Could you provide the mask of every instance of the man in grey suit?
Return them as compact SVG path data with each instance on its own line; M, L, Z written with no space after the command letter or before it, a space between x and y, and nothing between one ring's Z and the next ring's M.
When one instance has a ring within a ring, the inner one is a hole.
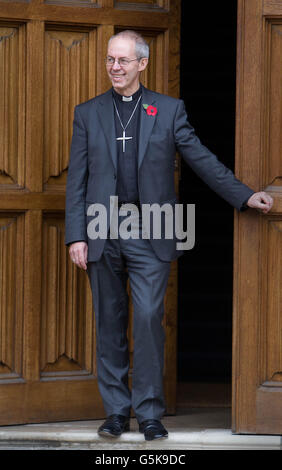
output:
M164 335L162 320L164 311L163 302L169 274L170 262L182 253L177 250L175 237L167 239L163 234L157 239L147 233L147 237L134 237L110 236L110 216L113 212L112 197L118 197L118 224L124 221L129 207L137 208L135 227L140 236L144 226L138 210L145 204L170 204L175 215L174 209L177 202L174 185L174 162L177 149L190 167L215 191L239 211L249 207L257 208L265 213L269 211L273 202L270 196L263 192L256 193L237 179L198 139L188 121L183 101L148 90L139 81L140 74L148 65L149 51L148 45L140 35L132 31L124 31L110 38L106 60L106 68L113 87L105 93L75 107L72 143L66 191L66 241L72 261L87 271L91 285L96 318L97 334L97 360L98 382L107 417L98 432L104 436L118 436L128 428L131 406L146 440L159 439L169 436L160 420L165 410L162 381L163 377ZM128 302L126 287L129 276L134 313L134 348L132 390L128 387L129 358L127 344ZM87 230L96 218L91 208L94 204L102 204L107 214L106 236L96 238Z

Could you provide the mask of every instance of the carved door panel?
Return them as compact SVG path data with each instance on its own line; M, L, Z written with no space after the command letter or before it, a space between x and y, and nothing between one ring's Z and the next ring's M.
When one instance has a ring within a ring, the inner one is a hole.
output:
M236 166L238 176L256 190L267 190L274 198L273 210L266 216L250 211L236 216L235 227L234 304L233 430L236 432L282 434L282 331L281 327L282 313L282 153L282 89L281 85L282 65L282 0L240 0L238 16L237 139Z
M180 0L145 0L133 2L108 0L53 0L23 0L19 2L0 1L0 211L0 424L99 418L105 416L97 384L95 354L95 323L92 308L91 294L86 273L76 268L70 261L64 242L65 187L71 138L74 106L110 88L104 65L108 38L117 30L129 28L140 30L149 41L152 56L150 66L143 78L143 83L153 89L175 96L179 94L179 42ZM166 299L165 328L167 337L164 378L168 411L173 412L175 408L176 370L176 305L177 291L176 264L173 264ZM129 328L130 352L132 347L132 320ZM178 173L176 169L175 178L177 185Z

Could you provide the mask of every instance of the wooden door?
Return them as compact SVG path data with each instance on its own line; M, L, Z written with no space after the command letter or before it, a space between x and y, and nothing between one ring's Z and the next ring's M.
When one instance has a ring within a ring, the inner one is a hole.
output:
M86 273L76 268L69 260L68 251L64 245L64 223L65 187L72 130L73 110L76 104L105 91L110 87L104 64L108 40L115 31L129 28L138 30L149 40L151 52L150 66L143 77L143 83L152 89L177 97L179 93L179 58L180 0L121 0L6 0L0 2L0 256L0 424L100 418L105 416L97 385L95 355L95 324L92 309L91 294ZM165 354L165 392L169 412L175 412L176 364L176 318L177 270L173 263L165 304L166 349ZM132 324L129 325L130 351L132 352ZM175 178L177 185L178 171L176 167Z
M266 216L251 211L235 216L234 298L233 397L233 431L240 433L282 434L282 183L282 0L238 0L238 52L236 170L238 176L256 190L267 190L274 198L273 210Z

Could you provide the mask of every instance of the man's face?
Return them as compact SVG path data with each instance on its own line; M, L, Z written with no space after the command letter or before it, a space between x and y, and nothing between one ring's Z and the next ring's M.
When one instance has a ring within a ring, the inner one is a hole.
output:
M143 58L140 61L131 59L137 59L135 49L135 41L129 38L123 38L115 38L110 41L108 48L107 56L116 59L114 65L107 65L107 71L112 84L116 91L122 94L129 95L135 92L139 86L139 78L140 72L146 68L149 59ZM131 60L127 65L120 65L116 60L123 58Z

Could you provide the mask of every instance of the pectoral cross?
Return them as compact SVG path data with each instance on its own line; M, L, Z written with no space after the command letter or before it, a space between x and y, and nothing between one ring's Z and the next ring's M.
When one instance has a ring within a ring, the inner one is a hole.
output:
M125 153L125 146L126 140L129 140L133 138L134 137L126 137L125 134L125 130L123 130L123 136L115 139L117 140L120 141L118 140L122 141L123 147L123 153Z

